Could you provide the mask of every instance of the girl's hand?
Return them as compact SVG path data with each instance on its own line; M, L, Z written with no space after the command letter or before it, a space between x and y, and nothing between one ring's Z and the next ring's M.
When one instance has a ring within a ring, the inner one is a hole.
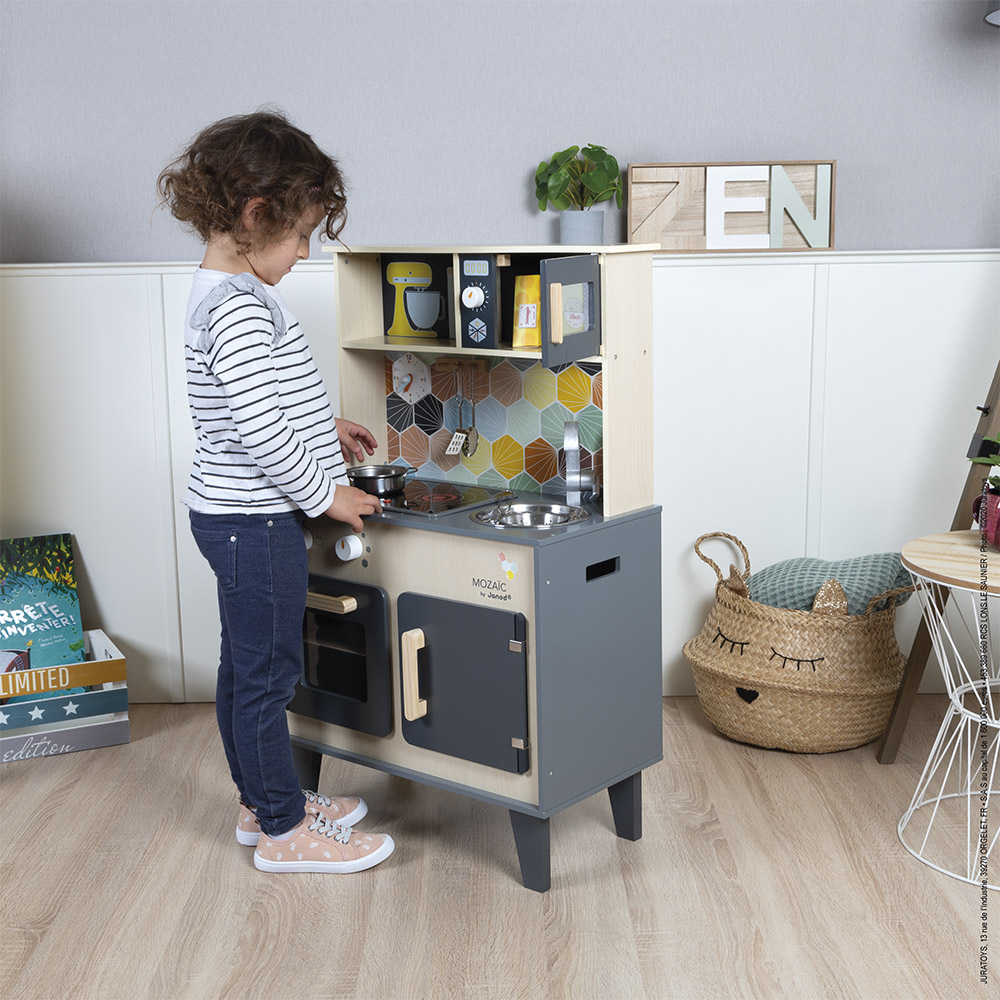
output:
M345 457L349 462L352 455L359 462L365 461L362 446L369 456L373 455L378 443L372 433L365 427L352 421L342 418L336 418L336 424L338 435Z
M381 510L381 502L379 498L352 486L338 484L335 488L335 495L333 503L325 512L326 516L348 524L356 531L361 532L364 527L361 518Z

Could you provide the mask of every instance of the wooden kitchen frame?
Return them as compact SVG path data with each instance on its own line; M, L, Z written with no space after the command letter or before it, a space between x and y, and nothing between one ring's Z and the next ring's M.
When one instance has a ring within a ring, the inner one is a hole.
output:
M452 339L387 336L382 301L383 259L423 255L495 254L497 259L584 257L599 264L600 344L587 358L602 363L604 475L601 500L588 503L589 519L550 530L502 529L473 521L466 509L427 519L388 510L368 520L354 547L337 545L352 529L324 517L309 522L311 591L356 596L345 601L316 595L307 634L307 663L328 657L325 677L336 678L342 646L337 634L358 635L362 612L378 605L380 618L343 660L388 665L389 725L357 726L351 705L338 714L336 681L301 680L288 712L297 770L304 787L316 787L323 753L498 805L509 812L525 886L542 892L550 886L549 817L591 795L608 790L617 835L633 841L641 836L641 771L662 759L660 510L652 501L652 247L555 247L379 248L334 251L341 409L374 429L386 425L385 357L405 352L469 359L524 357L543 361L547 350L486 349L461 347ZM387 462L386 446L381 444L371 462ZM423 715L410 711L416 699L427 704ZM457 287L449 305L457 311ZM378 698L386 698L382 674Z

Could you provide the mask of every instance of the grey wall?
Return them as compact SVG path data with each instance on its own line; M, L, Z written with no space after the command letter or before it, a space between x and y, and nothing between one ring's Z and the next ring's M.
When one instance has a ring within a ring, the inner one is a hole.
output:
M200 246L153 205L156 173L208 121L270 103L278 105L339 159L350 184L348 243L540 243L556 239L555 214L534 207L532 177L539 160L572 143L599 142L626 162L690 162L837 158L836 227L838 249L931 249L1000 246L1000 121L1000 31L982 23L988 0L663 0L659 2L414 0L404 2L264 0L33 2L2 0L0 18L2 99L0 161L0 259L6 262L191 260ZM624 240L624 220L614 217L607 239Z

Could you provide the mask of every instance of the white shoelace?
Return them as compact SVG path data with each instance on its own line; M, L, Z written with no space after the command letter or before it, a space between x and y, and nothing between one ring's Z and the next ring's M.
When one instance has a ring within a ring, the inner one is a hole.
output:
M316 802L325 807L329 807L333 804L330 798L310 790L302 789L302 791L308 802Z
M331 820L324 814L318 814L313 823L309 825L308 829L316 834L331 838L346 845L350 843L350 839L353 827L349 826L343 826Z

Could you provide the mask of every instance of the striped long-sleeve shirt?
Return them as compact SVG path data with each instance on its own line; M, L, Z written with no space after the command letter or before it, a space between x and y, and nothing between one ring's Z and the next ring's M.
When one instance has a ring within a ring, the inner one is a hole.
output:
M310 516L322 514L332 503L336 484L347 482L345 462L327 394L300 327L277 293L248 274L232 275L200 268L196 273L189 303L185 346L189 403L198 441L185 502L192 509L207 513L275 513L300 509Z

